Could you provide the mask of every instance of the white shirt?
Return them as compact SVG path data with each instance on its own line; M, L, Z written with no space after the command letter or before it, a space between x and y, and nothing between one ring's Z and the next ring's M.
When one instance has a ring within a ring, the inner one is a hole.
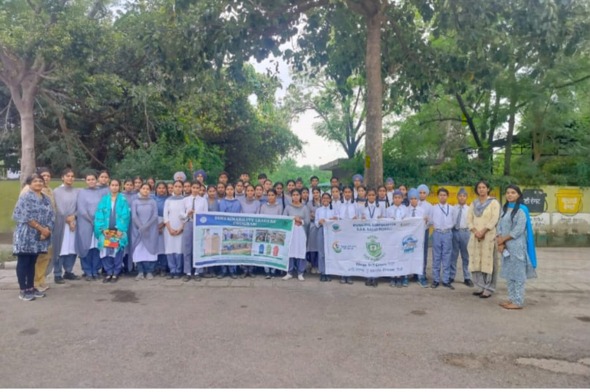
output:
M315 219L314 223L317 228L319 228L322 226L318 223L322 219L326 220L331 220L335 217L337 217L337 212L334 208L334 206L333 205L331 210L330 207L321 206L316 210L315 215Z
M204 213L208 212L208 204L206 199L200 196L193 196L191 195L183 198L184 212L181 216L183 220L192 220L193 217L187 215L188 211L193 210L195 214L200 213Z
M355 202L351 201L345 201L340 205L338 213L339 219L353 219L357 217L356 213L357 207Z
M469 207L467 204L461 205L458 204L453 207L452 213L453 215L453 227L456 224L458 215L460 210L462 210L461 217L461 219L459 223L459 229L466 229L468 228L467 221L467 214Z
M445 205L437 204L432 206L430 214L430 220L435 230L445 230L452 229L454 225L452 210L454 208L447 203Z
M377 219L385 217L385 212L384 205L380 204L377 207L376 203L367 203L367 206L364 207L361 212L362 219Z
M399 206L391 205L386 211L386 215L388 218L392 218L395 220L402 220L406 212L406 206L402 204Z

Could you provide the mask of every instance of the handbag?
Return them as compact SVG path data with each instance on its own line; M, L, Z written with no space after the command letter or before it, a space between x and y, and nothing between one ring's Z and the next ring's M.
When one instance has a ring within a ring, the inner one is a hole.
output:
M117 230L115 229L109 229L105 235L104 241L103 242L103 246L107 248L119 248L120 243L119 242L120 240L117 236Z

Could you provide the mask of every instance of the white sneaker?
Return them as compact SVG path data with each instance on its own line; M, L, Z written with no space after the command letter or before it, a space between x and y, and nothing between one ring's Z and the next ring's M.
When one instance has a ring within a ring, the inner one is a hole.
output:
M147 273L147 277L146 275L147 280L152 280L154 279L154 275L151 273Z
M300 281L304 281L305 280L303 276L303 274L299 274L298 276L298 280Z
M144 274L142 273L138 273L138 274L135 279L137 281L145 279Z
M282 280L286 280L284 281L292 279L293 277L292 275L288 273L288 274L283 277Z

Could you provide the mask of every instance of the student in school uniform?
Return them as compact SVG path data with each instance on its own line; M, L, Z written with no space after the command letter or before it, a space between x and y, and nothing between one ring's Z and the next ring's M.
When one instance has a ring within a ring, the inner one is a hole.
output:
M326 282L331 281L331 277L326 274L325 252L324 243L324 230L323 228L327 221L332 220L338 220L337 211L333 208L331 195L328 193L324 193L321 197L322 206L316 210L314 224L317 228L316 232L318 248L318 266L320 274L320 282Z
M343 198L342 203L338 211L338 215L339 219L344 220L358 219L358 210L356 204L353 199L353 189L349 186L345 186L343 189ZM353 284L352 278L349 276L341 276L340 283L343 284Z
M429 232L429 228L431 224L429 220L425 232L423 254L423 274L418 276L418 283L423 287L428 287L428 281L426 277L428 254ZM418 206L424 210L425 216L430 217L432 205L426 200L429 194L429 189L427 185L421 183L417 189L419 196Z
M73 188L74 178L74 172L70 169L65 169L62 173L62 185L54 189L53 194L56 206L55 211L55 223L52 235L54 275L56 280L61 279L63 270L63 278L69 280L76 280L80 278L73 273L73 268L77 257L75 236L77 221L77 200L79 189Z
M411 188L408 193L408 197L410 204L405 210L405 214L403 219L414 218L418 217L423 218L428 223L428 218L424 210L418 205L419 201L419 193L417 189ZM421 287L426 288L428 287L428 283L420 279L420 274L419 276L418 283ZM406 282L410 280L408 275L408 279ZM402 288L403 286L403 280L402 282Z
M283 215L283 207L281 203L277 199L277 193L274 189L268 190L267 198L268 198L267 202L260 205L260 214L263 215L279 216ZM274 268L264 267L265 277L266 279L270 279L274 276L276 271Z
M244 184L249 183L250 183L250 177L249 173L245 172L242 172L239 177L239 181L240 179Z
M110 174L107 170L103 170L99 172L97 180L97 187L100 191L101 192L101 196L103 196L109 193Z
M340 190L341 185L338 177L334 176L330 178L330 188L334 187L335 186L339 188Z
M130 254L131 258L136 265L138 273L135 279L139 281L145 279L151 280L154 278L153 273L158 257L158 206L156 202L150 195L151 188L148 183L141 185L138 195L132 202L131 209L131 223L130 236L132 239L130 249Z
M182 235L184 228L184 221L182 217L184 210L183 182L178 180L173 183L173 194L165 201L163 219L165 225L164 234L166 252L170 273L167 278L170 279L180 279L182 274L183 263Z
M310 189L317 188L319 183L319 178L316 176L314 175L310 177L310 185L309 187Z
M173 190L173 182L168 182L170 183L166 183L167 191L167 192L169 196L173 195L174 191Z
M193 173L193 180L197 181L205 187L207 176L206 172L202 169L199 169Z
M144 182L140 175L133 178L133 189L135 194L139 193L139 191Z
M225 198L226 190L226 184L222 183L223 182L218 182L216 186L217 196L216 196L219 202L220 201Z
M263 193L266 197L268 191L273 188L273 184L272 180L271 180L267 178L264 182L263 185Z
M218 178L218 182L223 184L226 185L229 183L229 175L227 172L223 171L219 174ZM235 186L234 189L235 191Z
M330 195L331 193L331 203L333 208L336 212L336 214L339 210L341 203L342 205L341 191L339 186L333 186L332 185Z
M242 213L242 207L240 201L235 198L234 195L235 189L233 184L228 183L225 189L225 197L219 201L219 212L234 213ZM216 278L221 279L225 277L229 270L230 277L233 279L237 279L237 267L234 265L230 266L221 266L221 272Z
M310 224L309 208L301 202L301 194L298 189L294 189L291 193L291 203L284 209L283 216L292 216L294 219L294 224L289 251L289 265L287 273L282 280L288 280L293 278L293 274L297 271L297 277L299 281L304 281L304 273L306 269L306 262L305 257L307 240L305 227Z
M288 179L286 183L286 192L284 192L285 202L285 207L291 203L291 193L295 188L295 181L291 179Z
M260 173L257 178L258 182L257 181L257 185L259 185L263 186L266 179L267 179L267 175L264 173Z
M186 197L191 195L191 189L192 183L189 181L184 181L183 184L183 196Z
M393 193L395 190L395 184L394 180L390 177L388 177L385 182L385 186L388 200L391 202L392 202L393 198Z
M157 223L158 235L157 262L153 273L159 273L161 277L165 277L168 266L165 245L165 236L164 232L165 228L164 218L164 208L165 202L169 196L167 186L165 182L158 182L155 187L155 193L153 197L156 203L158 216Z
M121 186L121 182L116 179L111 179L109 186L110 193L103 196L97 207L94 223L94 231L98 241L98 248L100 252L101 262L106 275L102 283L116 283L121 272L124 250L128 243L128 235L130 215L130 207L125 198L120 192ZM115 248L105 246L106 235L112 230L116 230L116 237L118 238L119 246Z
M301 195L301 202L306 205L308 205L310 198L310 192L308 188L304 186L301 189L300 187Z
M243 181L242 180L238 180L235 184L235 198L242 202L245 198L246 197L245 188L246 187Z
M267 198L264 192L264 186L259 184L254 187L255 191L255 198L262 204L266 202L267 200Z
M303 189L304 185L303 183L303 179L301 177L297 177L295 181L295 189L298 189L300 191Z
M382 185L378 187L377 192L377 200L379 204L383 205L385 209L389 207L391 205L390 200L392 200L393 195L391 195L391 199L388 195L386 187Z
M219 210L219 202L217 196L217 189L215 185L208 185L206 191L207 195L206 199L208 207L208 212L218 212Z
M191 185L191 195L184 198L184 211L181 217L185 221L182 236L183 262L183 281L187 282L193 279L200 282L201 278L202 269L195 270L194 277L192 275L193 269L193 243L194 215L208 212L208 207L207 202L204 198L200 196L201 182L193 181Z
M284 184L281 182L276 182L273 189L274 189L276 197L276 202L280 204L283 211L287 203L286 196L284 192ZM268 194L267 197L269 197ZM281 213L282 215L282 210Z
M318 228L315 224L315 213L318 208L322 206L321 199L321 190L316 187L312 189L312 196L308 202L307 205L310 212L310 221L307 245L307 258L311 265L311 273L318 273L318 233L317 235Z
M352 176L353 186L353 196L355 200L357 200L359 196L358 195L358 189L362 184L363 180L363 176L360 174L356 174Z
M409 200L407 196L407 192L408 193L406 185L402 184L401 184L398 189L402 194L403 195L403 199L402 204L407 207L409 204Z
M365 202L365 206L361 213L361 218L371 220L384 218L386 215L386 211L383 205L377 201L377 194L375 190L370 187L367 191L367 201ZM378 277L370 277L366 279L365 284L367 286L377 287L378 283Z
M151 191L150 192L151 195L153 195L155 194L155 190L156 184L154 177L151 176L146 179L146 183L150 186Z
M102 192L97 185L97 176L95 172L91 172L85 175L86 188L79 190L76 201L76 208L77 212L75 242L76 252L80 258L81 262L81 266L85 276L86 281L90 281L97 280L101 266L97 238L94 234L94 222L97 207L102 197ZM61 279L55 283L64 283L63 279Z
M260 214L261 202L255 198L255 188L250 184L246 187L245 194L245 198L240 201L242 209L242 213L249 214ZM254 265L242 265L241 267L244 272L240 277L245 278L249 276L253 279L255 277L254 272Z
M469 269L469 261L468 246L470 235L467 219L469 207L466 202L468 197L466 190L461 187L457 195L457 203L452 210L454 226L452 230L453 236L453 242L450 267L450 278L449 282L453 284L457 270L457 264L459 253L461 254L463 275L464 279L464 284L469 287L473 287L474 285L471 279L471 275Z
M433 206L431 210L429 220L432 224L434 229L433 238L433 279L432 288L437 288L441 280L441 272L442 274L442 285L454 291L454 288L450 282L450 266L453 241L452 229L454 225L453 216L451 212L452 208L447 202L448 196L448 190L444 188L439 188L437 194L440 203Z
M365 204L367 200L367 189L364 185L360 185L356 190L357 193L357 197L355 199L356 204L358 212L357 211L357 216L361 217L360 216L365 206Z
M395 220L398 221L402 220L406 213L406 206L403 205L403 195L400 190L396 190L393 194L393 204L387 208L386 212L386 216ZM399 288L408 286L408 279L405 275L404 277L393 277L390 282L390 286Z
M123 189L122 193L130 207L137 196L138 190L135 189L135 183L136 181L129 178L124 180L123 185ZM128 246L124 249L123 262L123 266L122 273L127 274L134 270L134 264L132 260L132 256L129 251L132 246L132 238L133 237L129 236L128 241ZM142 181L140 177L136 177L136 179L139 178L140 186L141 186ZM130 219L130 229L132 226L132 222ZM132 219L132 216L129 217Z

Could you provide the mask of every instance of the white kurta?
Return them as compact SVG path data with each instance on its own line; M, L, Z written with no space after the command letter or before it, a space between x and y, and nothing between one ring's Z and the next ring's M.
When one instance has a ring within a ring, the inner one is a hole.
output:
M64 233L61 247L60 252L60 256L70 255L72 254L76 254L75 243L75 230L73 233L70 229L69 225L66 223L64 226Z
M133 262L137 263L138 262L152 262L157 260L157 254L154 254L150 253L142 242L140 242L135 248L132 257Z
M165 223L169 223L172 229L178 230L183 228L185 221L183 217L185 207L183 199L175 199L169 198L165 201L163 219ZM164 231L165 253L168 254L182 254L182 235L172 236L166 227L162 230Z
M306 234L303 226L298 226L294 225L293 228L292 237L288 255L290 259L291 258L305 259L307 246L306 247L307 239Z

